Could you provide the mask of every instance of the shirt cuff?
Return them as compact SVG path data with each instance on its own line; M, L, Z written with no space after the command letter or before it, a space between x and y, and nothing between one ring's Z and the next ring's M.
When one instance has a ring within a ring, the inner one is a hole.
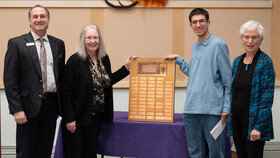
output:
M229 113L230 113L230 108L226 107L223 107L223 108L222 112Z
M176 64L180 65L184 60L184 58L180 56L178 56L175 61Z

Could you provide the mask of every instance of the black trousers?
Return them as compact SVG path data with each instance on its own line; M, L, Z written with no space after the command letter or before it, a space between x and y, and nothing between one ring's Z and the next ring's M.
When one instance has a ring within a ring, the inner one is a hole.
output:
M250 141L243 137L241 137L233 136L234 142L237 152L237 157L240 158L263 158L263 153L264 149L265 141L258 141L260 140L254 141Z
M91 126L78 126L76 127L76 131L73 133L69 132L66 128L65 121L63 124L62 128L64 136L63 137L65 143L64 144L66 156L66 158L97 158L96 149L97 149L99 133L100 133L101 123L101 114L91 115Z
M47 98L43 98L41 108L39 114L34 118L30 119L24 124L17 124L16 137L16 158L50 158L52 150L55 132L57 115L57 99L56 95L52 95Z

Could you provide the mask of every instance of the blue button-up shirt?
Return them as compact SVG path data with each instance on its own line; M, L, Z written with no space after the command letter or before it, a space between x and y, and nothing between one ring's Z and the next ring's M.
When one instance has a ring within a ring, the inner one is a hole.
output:
M201 43L197 40L193 45L192 50L192 54L190 62L188 63L179 55L176 60L176 64L180 65L180 70L188 76L189 76L188 81L185 105L184 108L184 113L189 114L202 114L219 115L223 112L230 113L230 100L231 76L231 66L228 48L223 40L211 34L208 38Z

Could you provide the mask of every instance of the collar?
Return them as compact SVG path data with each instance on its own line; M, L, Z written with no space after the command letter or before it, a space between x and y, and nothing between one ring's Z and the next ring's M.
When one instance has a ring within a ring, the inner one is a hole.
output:
M209 37L207 37L201 44L197 39L196 46L202 45L205 46L207 46L207 45L214 37L214 35L212 34L210 34Z
M255 55L254 55L252 63L255 61L257 61L259 56L262 52L263 51L259 48ZM246 56L246 52L243 54L242 55L240 60L243 61L243 60Z
M37 34L32 31L31 32L32 36L34 40L34 41L40 39L41 37L37 35ZM46 33L42 38L46 41L49 41Z

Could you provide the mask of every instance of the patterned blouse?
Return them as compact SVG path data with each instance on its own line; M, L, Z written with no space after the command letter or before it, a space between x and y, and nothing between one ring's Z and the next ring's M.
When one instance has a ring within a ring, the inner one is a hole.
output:
M97 69L90 57L88 57L90 62L89 66L91 74L92 74L93 86L93 94L92 110L92 114L100 113L104 111L104 107L105 101L104 96L105 98L104 89L107 88L110 84L110 80L109 76L106 71L103 65L100 61L96 61L98 62L97 65L98 63Z

